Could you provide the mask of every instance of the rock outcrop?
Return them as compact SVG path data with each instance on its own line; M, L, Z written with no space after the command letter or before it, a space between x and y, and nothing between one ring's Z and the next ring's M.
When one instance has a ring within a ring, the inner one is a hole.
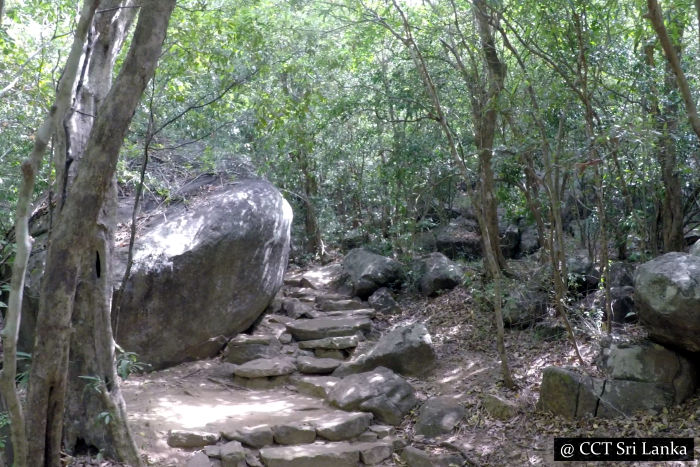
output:
M463 278L463 272L460 266L450 260L444 254L436 252L418 261L419 265L419 276L418 283L421 293L427 296L432 296L442 290L451 289L460 284Z
M187 206L180 204L168 208L164 214L152 218L136 240L132 274L128 282L122 286L121 309L112 314L116 340L124 349L138 353L141 359L155 368L161 368L194 358L192 353L213 337L221 335L232 336L248 328L266 308L281 286L289 252L289 235L292 216L291 208L274 187L263 180L242 180L215 190ZM119 280L124 269L126 250L122 248L116 251L114 269Z
M352 293L357 296L363 299L367 299L370 295L382 286L394 287L398 286L402 283L404 276L401 264L397 261L371 252L365 249L358 248L350 251L345 257L343 261L343 271L347 276L349 284L352 288Z
M635 300L641 324L645 326L651 339L665 345L680 348L692 352L700 352L700 256L674 252L662 255L638 267L635 276Z

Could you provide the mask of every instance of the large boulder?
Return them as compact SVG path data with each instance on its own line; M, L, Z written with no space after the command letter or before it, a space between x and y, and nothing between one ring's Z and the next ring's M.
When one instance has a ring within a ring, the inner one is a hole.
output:
M152 217L135 241L134 266L129 281L122 286L121 307L118 313L112 313L116 340L124 349L138 353L141 359L157 369L191 359L194 351L211 338L222 334L232 336L248 328L263 312L281 286L288 258L292 212L290 206L270 183L256 179L244 179L213 190L187 205L181 204L170 207L161 215ZM115 252L114 261L115 278L120 279L124 269L126 250L124 246Z
M402 326L397 328L382 337L370 351L349 362L343 364L334 371L334 376L343 376L354 373L371 370L377 367L385 367L402 374L410 376L424 375L432 370L436 364L436 354L432 344L431 337L424 324L417 323L412 325Z
M696 387L697 369L694 362L685 356L653 342L645 341L640 343L630 344L612 344L607 347L603 348L598 364L612 379L625 380L656 384L674 395L674 403L680 403L694 393Z
M441 253L435 252L420 260L419 261L419 277L418 284L421 292L426 296L432 296L442 290L451 289L460 284L463 278L463 272L460 266L449 259Z
M668 346L681 348L693 352L700 352L700 256L672 252L658 257L638 267L635 276L635 300L638 310L639 320L647 329L651 339Z
M359 410L373 413L378 420L393 425L398 425L402 419L417 403L414 389L410 384L387 368L379 367L372 371L348 376L338 382L330 391L328 397L329 402L333 405L347 411Z
M503 303L503 320L505 325L509 327L516 327L525 328L533 325L547 316L547 309L549 301L547 293L539 287L537 281L516 282L506 292L505 299Z
M450 222L435 229L435 246L437 250L452 259L460 257L472 260L482 257L482 250L481 237L477 222L471 219L463 218L458 218Z
M361 248L357 248L350 251L345 257L343 261L343 270L347 277L352 290L353 294L363 299L367 299L375 291L383 286L394 287L399 285L403 282L404 276L402 265L397 261L387 257L382 256Z
M451 432L454 427L464 418L466 411L464 407L456 400L453 397L445 396L429 398L421 408L414 428L416 433L430 438Z

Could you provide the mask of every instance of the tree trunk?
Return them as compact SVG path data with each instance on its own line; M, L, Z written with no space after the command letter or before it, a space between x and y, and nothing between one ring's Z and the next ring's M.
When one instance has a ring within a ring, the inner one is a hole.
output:
M28 417L27 433L34 446L28 460L31 466L60 466L60 452L69 363L69 346L72 333L71 324L77 296L82 296L95 283L111 283L108 251L94 240L101 236L110 242L108 229L99 224L109 212L105 210L105 201L110 193L120 148L136 107L148 81L152 76L161 51L169 19L175 4L175 0L143 0L129 52L114 85L104 100L88 138L82 160L74 181L68 188L65 202L55 225L47 255L43 281L27 404L33 410ZM107 358L112 363L87 377L94 378L107 412L120 408L121 398L113 364L113 345L109 317L99 310L88 321L75 323L75 333L88 339L79 344L95 351L95 360ZM115 449L128 433L124 411L115 410L108 427ZM141 465L132 443L128 440L130 447L115 455L133 465ZM95 290L77 303L93 300L98 304L110 300L99 290ZM81 305L76 317L89 310ZM82 393L71 392L70 397L82 397ZM71 368L78 370L77 363L73 358ZM92 324L100 329L88 329ZM99 446L110 450L109 445Z

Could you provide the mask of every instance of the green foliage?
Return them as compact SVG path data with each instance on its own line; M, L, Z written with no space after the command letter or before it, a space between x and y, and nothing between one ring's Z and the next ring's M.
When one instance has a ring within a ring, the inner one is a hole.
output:
M128 379L129 375L145 371L150 365L139 360L137 354L133 352L126 352L119 348L117 353L116 364L117 374L124 380Z

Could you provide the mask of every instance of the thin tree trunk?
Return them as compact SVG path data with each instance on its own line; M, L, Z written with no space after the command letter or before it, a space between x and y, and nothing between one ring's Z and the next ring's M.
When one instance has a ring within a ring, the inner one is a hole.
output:
M32 409L27 426L28 438L32 440L33 449L29 456L29 466L60 466L60 446L67 382L71 321L79 279L84 274L111 283L108 252L94 244L94 239L100 232L100 214L112 183L120 148L134 112L147 83L152 76L161 51L169 19L175 4L175 0L143 0L131 45L120 73L101 107L86 144L86 149L74 182L70 187L59 219L52 234L52 240L48 250L37 324L36 337L27 403ZM102 394L117 400L118 386L113 364L101 374L84 375L97 379ZM118 410L110 424L110 430L122 432L113 434L116 442L127 432L125 413ZM116 454L129 464L141 465L131 441L131 448ZM100 336L108 336L109 341L101 344L114 354L108 317ZM97 291L99 301L105 298Z
M36 133L33 150L29 158L22 165L23 178L18 199L16 220L15 221L17 247L13 270L10 295L5 327L2 332L3 348L3 368L0 384L11 417L11 432L14 454L14 465L18 467L28 465L28 441L26 434L26 421L15 389L16 365L16 345L21 318L24 284L27 264L31 250L32 240L29 234L28 221L31 214L31 201L36 175L39 171L52 132L58 122L62 120L70 104L72 92L76 78L83 47L89 27L96 9L96 2L86 1L83 6L76 30L73 44L65 65L64 72L58 84L55 103L51 108L48 115Z
M671 68L676 77L678 86L686 108L686 113L692 128L699 139L700 137L700 117L686 77L681 65L679 55L670 38L664 24L662 11L656 0L647 0L648 11L647 16L650 20L663 49L664 53ZM700 2L696 0L696 8ZM700 8L698 14L700 19Z

